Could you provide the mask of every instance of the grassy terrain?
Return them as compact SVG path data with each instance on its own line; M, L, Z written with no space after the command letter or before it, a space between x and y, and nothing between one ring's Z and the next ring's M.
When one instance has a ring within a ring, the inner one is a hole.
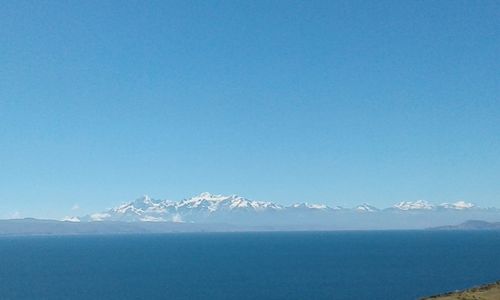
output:
M482 286L459 292L454 292L421 299L423 300L432 300L430 299L437 300L500 300L500 281L492 284Z

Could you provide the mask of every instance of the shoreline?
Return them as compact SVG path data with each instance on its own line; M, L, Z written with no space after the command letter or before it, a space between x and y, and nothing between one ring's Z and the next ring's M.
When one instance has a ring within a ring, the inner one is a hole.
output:
M500 299L500 280L493 283L487 284L482 285L474 287L461 291L449 292L437 295L422 298L419 300L429 300L433 299L440 300L486 300L496 300Z

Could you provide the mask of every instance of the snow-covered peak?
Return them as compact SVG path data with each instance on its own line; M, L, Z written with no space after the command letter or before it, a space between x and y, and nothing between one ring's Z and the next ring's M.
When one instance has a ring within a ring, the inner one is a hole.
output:
M134 201L124 203L121 205L112 209L113 212L120 214L134 214L139 215L145 212L152 212L161 213L166 209L174 203L168 200L156 200L146 195L140 198L139 198Z
M203 200L217 201L232 200L240 200L242 199L249 200L245 198L235 194L230 195L214 194L208 192L204 192L192 197L181 201L182 202L190 201Z
M61 221L68 222L72 222L76 223L81 221L78 217L72 216L68 216L64 217Z
M463 201L457 201L459 202L451 203L443 203L439 205L440 208L458 210L464 210L476 208L476 206L472 203L467 202Z
M423 200L419 200L414 202L410 201L404 201L394 205L393 208L406 211L411 210L430 210L434 209L434 205L431 204L427 201Z
M364 204L359 205L354 208L356 211L365 212L374 212L379 211L379 209L373 206L366 203L362 203Z
M205 192L191 198L180 201L176 205L177 208L186 209L204 209L212 212L217 210L221 205L224 201L233 203L234 202L241 202L247 199L239 197L235 195L231 196L216 195L206 192Z
M271 209L281 209L281 206L271 202L255 201L236 195L230 195L230 196L210 194L205 192L197 196L187 199L181 201L176 204L177 209L181 210L190 209L205 211L210 212L233 210L248 210L259 211Z
M297 203L290 206L291 208L302 209L310 209L323 210L327 210L331 209L330 207L324 204L311 204L307 202L302 202L304 203Z

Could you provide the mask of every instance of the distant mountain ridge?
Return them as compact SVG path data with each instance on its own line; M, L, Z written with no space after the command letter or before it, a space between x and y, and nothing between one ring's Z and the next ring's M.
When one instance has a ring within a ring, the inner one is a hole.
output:
M145 196L133 201L127 202L106 211L98 212L81 217L66 217L64 221L75 222L114 221L127 222L162 222L193 223L209 223L220 222L230 224L257 225L284 225L311 224L330 227L337 224L342 228L363 228L369 226L376 226L377 219L384 220L385 224L392 220L385 220L390 213L395 222L399 218L409 229L416 226L427 227L423 223L426 219L422 217L410 217L413 215L420 216L429 214L429 226L446 224L438 222L453 221L465 221L464 217L468 216L482 219L481 214L488 213L487 217L491 217L492 213L500 216L500 210L491 208L485 209L464 201L435 205L423 200L400 202L388 208L380 209L367 203L361 204L352 208L346 208L339 206L331 207L325 204L303 202L286 206L267 201L255 201L236 195L222 195L205 192L193 197L178 201L166 200L158 200ZM455 218L445 218L449 215ZM394 224L386 227L393 228ZM356 223L353 227L351 223Z
M500 228L500 210L495 208L482 208L470 203L461 201L436 205L423 200L399 202L390 207L381 209L367 203L348 208L317 203L303 202L285 206L270 201L257 201L236 195L223 195L202 193L196 196L178 201L154 199L148 196L127 202L110 209L82 216L69 216L60 221L28 219L0 220L0 235L35 234L92 234L139 233L196 232L271 231L375 230L405 230L426 229L449 230L460 229L469 230L474 229L487 230ZM448 224L461 224L455 226Z
M284 209L284 207L271 202L257 201L253 201L237 195L232 195L228 196L211 194L206 192L191 198L179 201L163 200L156 200L147 196L128 202L104 212L96 213L82 218L86 221L118 220L121 221L163 221L182 222L184 218L208 216L214 214L233 212L251 212L278 211Z

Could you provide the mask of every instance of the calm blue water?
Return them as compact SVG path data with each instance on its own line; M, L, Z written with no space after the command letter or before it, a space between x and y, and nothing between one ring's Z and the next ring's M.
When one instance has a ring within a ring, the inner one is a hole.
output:
M129 236L32 237L0 238L0 299L239 299L344 299L369 300L415 299L421 296L467 287L500 279L500 232L409 232L251 233L184 234Z

